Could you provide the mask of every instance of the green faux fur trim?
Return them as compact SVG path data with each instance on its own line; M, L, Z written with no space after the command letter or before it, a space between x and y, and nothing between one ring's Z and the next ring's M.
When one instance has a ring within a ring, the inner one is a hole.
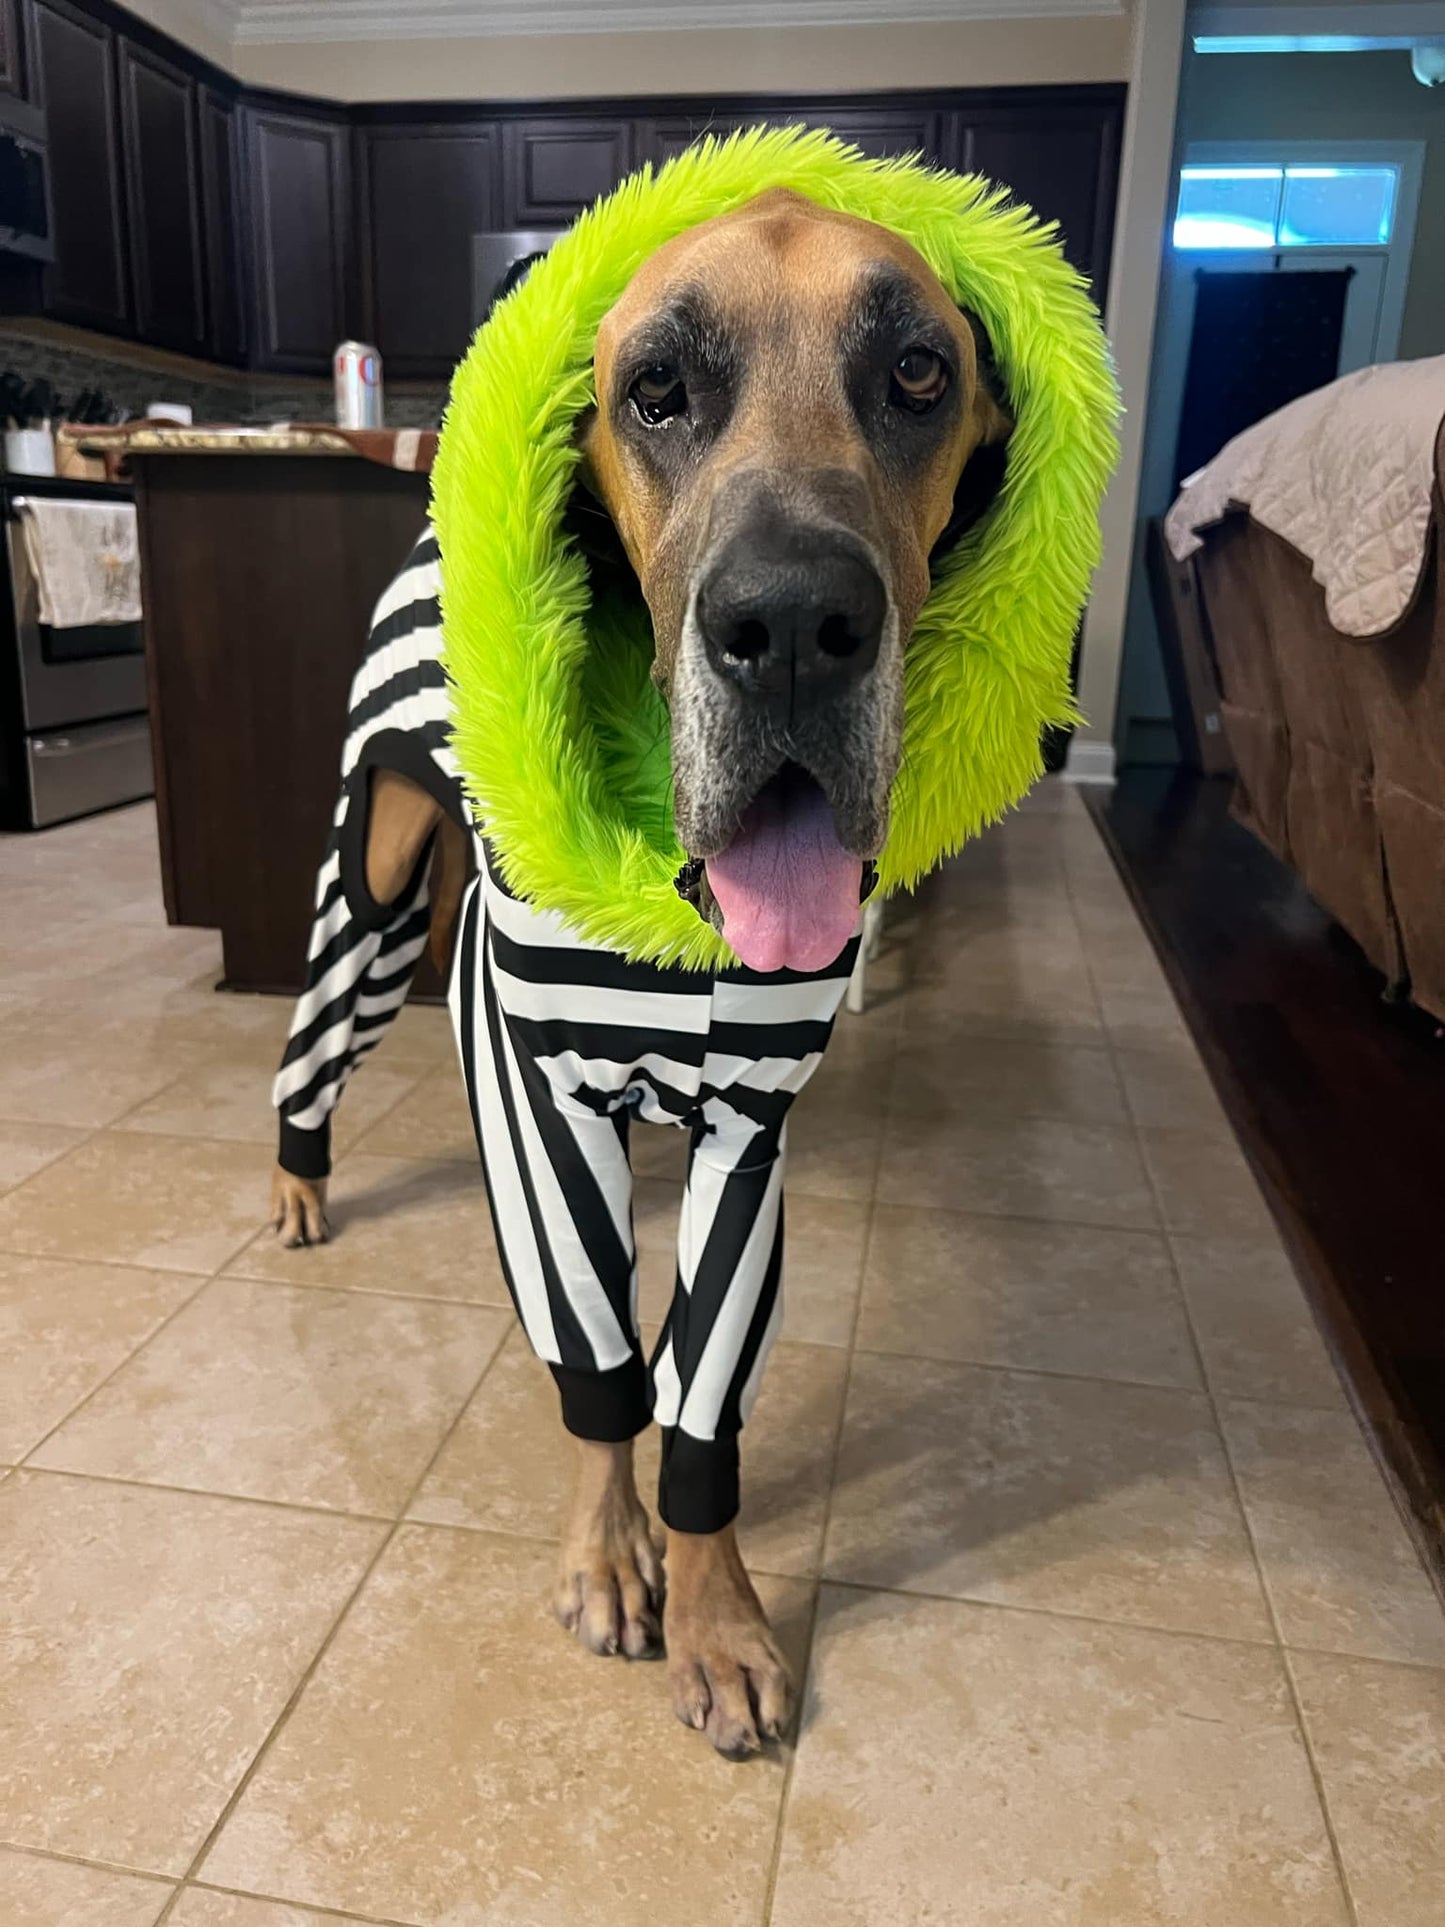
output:
M444 645L455 719L454 745L471 799L511 888L598 941L634 957L706 968L736 959L672 885L685 854L672 831L667 714L648 677L653 641L644 608L593 606L585 563L563 536L563 517L575 477L577 418L593 403L592 358L597 327L643 261L669 238L779 186L896 231L917 248L952 296L986 325L1016 418L1003 493L984 519L942 562L907 651L904 747L878 879L884 891L911 884L1017 800L1040 774L1040 729L1075 719L1068 675L1073 636L1100 549L1096 512L1115 457L1116 387L1096 311L1049 229L983 179L931 171L916 162L874 162L822 133L783 128L702 142L654 173L645 168L581 216L478 333L454 380L433 478L433 513L442 555Z

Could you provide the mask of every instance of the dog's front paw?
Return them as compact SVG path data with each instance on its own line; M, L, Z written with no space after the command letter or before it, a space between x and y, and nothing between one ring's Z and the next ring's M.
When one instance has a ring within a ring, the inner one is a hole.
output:
M633 1659L652 1657L660 1648L659 1608L663 1589L663 1570L647 1514L634 1485L631 1444L613 1445L579 1441L579 1477L570 1513L565 1525L554 1603L556 1618L590 1651L603 1657L621 1653Z
M739 1761L759 1751L764 1741L780 1739L789 1724L794 1701L791 1675L738 1553L731 1526L721 1533L706 1536L668 1533L669 1586L665 1616L669 1679L675 1714L685 1724L704 1733L717 1752Z
M326 1242L331 1234L325 1211L327 1180L310 1181L298 1177L278 1165L273 1173L270 1224L281 1244L290 1248Z

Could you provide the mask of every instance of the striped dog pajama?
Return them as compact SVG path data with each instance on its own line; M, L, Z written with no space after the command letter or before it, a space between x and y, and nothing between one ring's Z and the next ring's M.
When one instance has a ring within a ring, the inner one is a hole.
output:
M557 1380L565 1427L586 1440L625 1441L655 1419L663 1431L659 1510L666 1525L696 1534L721 1530L738 1512L738 1441L782 1317L783 1177L787 1109L820 1061L852 968L857 939L823 972L690 971L628 961L510 893L475 834L476 872L462 899L448 998L504 1276L530 1343ZM353 681L333 832L317 883L305 981L272 1095L280 1116L280 1165L312 1181L329 1173L329 1119L352 1070L378 1043L404 1001L428 932L427 855L393 904L375 903L365 884L367 792L372 770L394 769L423 787L459 824L470 827L449 739L448 697L442 668L437 544L428 530L376 607L367 653ZM690 1142L672 1302L649 1366L644 1363L639 1332L629 1133L635 1119L686 1129Z

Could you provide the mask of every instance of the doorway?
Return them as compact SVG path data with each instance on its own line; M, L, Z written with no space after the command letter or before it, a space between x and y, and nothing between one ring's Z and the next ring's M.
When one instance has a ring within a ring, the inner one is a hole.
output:
M1140 525L1166 512L1184 479L1244 428L1290 400L1345 373L1397 357L1412 255L1424 152L1424 142L1190 142L1184 152L1174 226L1166 249L1139 501ZM1123 762L1174 762L1177 748L1141 538L1132 567L1120 712ZM1309 353L1290 353L1290 343L1309 338Z
M1169 294L1179 313L1169 319L1167 340L1180 349L1180 367L1168 372L1178 393L1171 410L1177 421L1170 478L1171 492L1211 460L1234 436L1291 401L1376 360L1384 264L1377 256L1321 249L1301 258L1287 255L1225 254L1174 273Z
M1186 153L1171 244L1166 258L1156 377L1146 463L1149 513L1163 513L1181 481L1211 459L1230 438L1280 406L1340 376L1396 355L1411 257L1422 160L1420 143L1249 144L1192 143Z

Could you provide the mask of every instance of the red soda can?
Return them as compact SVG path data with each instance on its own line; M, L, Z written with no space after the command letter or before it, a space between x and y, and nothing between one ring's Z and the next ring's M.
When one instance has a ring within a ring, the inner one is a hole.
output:
M346 339L335 348L333 362L337 426L350 429L380 428L383 424L382 362L378 351L373 345Z

